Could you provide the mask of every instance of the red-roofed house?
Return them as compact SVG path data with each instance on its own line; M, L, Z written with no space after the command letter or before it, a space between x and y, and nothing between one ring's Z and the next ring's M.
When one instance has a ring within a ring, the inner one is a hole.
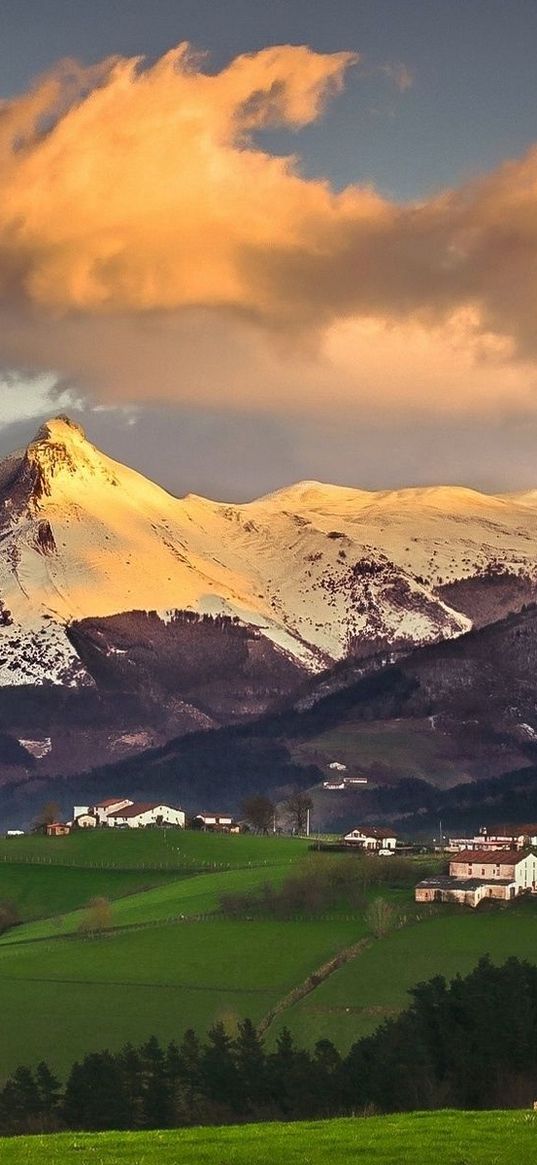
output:
M109 811L107 817L108 824L115 827L125 826L129 828L141 828L149 826L163 826L168 825L181 828L185 828L185 814L182 809L159 803L153 803L129 802L125 807Z
M396 836L393 829L370 826L366 826L362 828L356 828L345 835L343 839L345 844L354 846L372 852L395 851L396 845Z
M494 852L479 849L462 851L451 858L449 866L449 875L439 875L423 880L416 886L415 897L418 902L456 902L474 907L484 899L502 899L508 901L523 893L537 893L537 857L533 852L525 853L518 850L498 850Z

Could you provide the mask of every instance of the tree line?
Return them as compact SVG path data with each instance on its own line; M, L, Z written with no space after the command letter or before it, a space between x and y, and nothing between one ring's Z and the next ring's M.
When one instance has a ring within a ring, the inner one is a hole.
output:
M437 1108L505 1108L531 1105L537 1091L537 966L512 958L498 968L486 956L466 978L457 977L449 984L440 976L413 988L411 1006L396 1019L385 1022L375 1034L354 1044L347 1056L342 1056L329 1040L319 1040L311 1051L297 1046L287 1028L282 1031L269 1051L250 1019L243 1019L232 1037L221 1022L214 1025L203 1042L189 1029L179 1044L172 1041L164 1048L154 1036L138 1048L129 1043L118 1052L104 1051L90 1054L74 1064L63 1087L44 1061L34 1070L21 1066L7 1081L0 1094L0 1133L9 1134L60 1130L146 1129L270 1120L287 1120Z

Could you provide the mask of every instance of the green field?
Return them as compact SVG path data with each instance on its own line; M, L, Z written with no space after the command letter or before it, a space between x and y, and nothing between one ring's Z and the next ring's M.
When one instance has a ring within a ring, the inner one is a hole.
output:
M292 872L320 871L323 862L350 862L348 857L312 854L305 842L284 838L228 837L170 831L101 832L62 839L24 838L0 842L0 900L14 899L25 922L0 938L0 1003L3 1019L0 1047L0 1081L20 1064L46 1059L62 1075L79 1055L106 1047L116 1049L129 1040L138 1044L154 1033L164 1042L180 1038L189 1025L204 1033L215 1020L222 1019L232 1032L237 1019L247 1016L258 1023L276 1008L277 1014L265 1036L270 1047L284 1023L307 1046L326 1035L342 1049L408 1004L408 988L432 975L466 973L484 952L501 962L512 953L537 961L537 901L482 913L453 908L418 908L422 919L417 923L411 888L369 885L366 898L385 897L398 909L398 928L381 939L370 934L362 907L350 907L343 899L316 917L277 921L261 914L237 921L224 919L218 910L222 893L256 891L267 879L277 886ZM365 938L367 942L352 959L291 1006L288 1000L326 961ZM87 901L98 895L111 900L105 931L90 938L79 929L88 920ZM410 859L411 882L422 875L421 862Z
M1 1165L65 1165L90 1162L102 1165L281 1165L342 1165L360 1162L367 1165L527 1165L537 1158L537 1117L532 1111L456 1112L448 1111L326 1121L304 1122L127 1134L71 1134L15 1138L0 1141Z
M358 770L374 777L376 772L399 777L402 772L443 787L460 780L460 758L450 756L450 741L440 733L432 731L429 720L366 721L350 716L334 728L293 744L291 752L299 763L316 763L322 768L336 757L353 771L357 770L357 756L359 760Z
M0 876L3 863L30 862L38 864L56 864L94 869L100 866L115 869L170 869L189 872L215 869L282 864L286 861L293 862L307 852L308 844L305 840L283 837L257 837L253 835L230 835L174 830L102 830L76 831L64 838L50 838L30 835L0 840Z
M439 915L407 926L372 944L358 957L336 972L304 1000L284 1012L278 1026L287 1025L301 1044L312 1046L318 1038L331 1038L341 1051L346 1051L355 1040L370 1033L385 1019L396 1014L409 1003L408 991L415 984L440 974L449 979L460 973L467 974L485 952L500 964L512 955L537 962L537 902L528 902L514 908L485 913L464 910Z
M36 1062L45 1057L55 1070L65 1071L81 1052L107 1047L116 1049L129 1040L139 1043L154 1033L164 1041L181 1038L186 1027L193 1026L203 1032L218 1018L231 1027L246 1014L256 1022L295 985L359 935L359 924L339 922L274 923L268 922L215 922L166 924L97 938L62 938L36 943L4 945L0 953L0 996L3 1014L0 1071L8 1072L21 1062ZM51 1032L61 1032L61 1040L51 1039Z
M40 866L38 870L33 864L21 863L15 864L1 863L0 868L0 900L12 902L17 908L22 921L58 916L86 905L92 897L103 896L114 899L163 886L175 875L166 871L147 870L83 869L70 869L67 874L63 868L56 866Z
M186 918L210 913L217 909L221 894L233 891L247 892L258 887L268 880L275 886L289 875L289 863L279 866L271 866L268 872L265 866L226 870L215 873L183 875L151 871L139 874L133 871L105 871L69 870L45 868L37 873L32 866L12 868L24 869L31 882L40 882L43 874L60 876L66 895L72 879L77 881L81 874L89 892L77 900L85 905L93 894L107 894L116 900L111 903L110 912L111 928L118 928L155 922L180 921L182 916ZM76 908L64 914L42 917L37 921L16 927L0 938L0 946L77 933L86 916L86 910ZM116 879L132 880L132 890L123 889L124 898L110 892ZM148 888L139 890L140 882L148 884ZM0 883L5 869L0 868ZM151 889L154 879L158 884Z

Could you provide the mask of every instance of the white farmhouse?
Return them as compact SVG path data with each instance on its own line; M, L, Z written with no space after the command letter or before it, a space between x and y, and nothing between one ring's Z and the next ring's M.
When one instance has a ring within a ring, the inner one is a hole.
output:
M115 809L108 814L107 823L115 827L125 826L131 828L141 828L151 826L172 826L185 829L185 813L182 809L159 803L131 803L122 808Z
M376 852L384 850L395 851L396 845L396 836L392 830L384 828L369 826L361 828L355 828L344 836L343 840L345 844L352 845L370 852Z
M89 828L89 818L94 818L94 824L103 825L109 824L109 817L116 811L133 804L132 800L125 798L112 797L101 801L90 806L86 805L78 805L74 806L73 815L73 821L80 827Z
M484 899L498 899L509 901L522 893L537 893L537 856L532 852L526 853L516 850L502 850L493 851L483 850L468 850L455 854L450 861L448 875L440 875L423 880L415 887L415 899L419 902L456 902L475 907Z
M200 813L193 817L192 822L192 828L204 831L231 833L236 833L240 832L240 825L230 814Z

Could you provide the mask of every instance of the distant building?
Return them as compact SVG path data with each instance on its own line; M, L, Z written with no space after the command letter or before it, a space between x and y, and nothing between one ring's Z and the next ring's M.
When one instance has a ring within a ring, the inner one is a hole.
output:
M357 787L367 785L368 781L367 777L357 776L352 777L333 777L323 782L323 788L330 790L343 790Z
M60 837L69 835L71 831L71 825L66 823L53 822L55 823L47 823L45 827L45 832L48 837Z
M365 826L361 828L355 828L344 836L343 841L350 846L355 846L369 852L378 852L382 850L395 851L396 845L396 836L392 829L369 826Z
M484 829L472 837L449 838L448 849L452 852L468 849L477 849L491 851L502 849L521 849L537 845L537 825L521 825L516 826L497 828L490 831Z
M180 828L185 828L185 814L183 810L160 803L139 803L133 802L120 809L115 809L109 813L107 820L109 824L115 827L124 826L131 828L142 828L150 826L172 826Z
M140 828L152 825L162 826L167 825L184 828L186 819L184 810L160 803L136 803L128 798L107 798L91 806L75 806L73 815L75 827L84 829L93 828L97 826Z
M240 833L240 825L231 815L223 814L204 814L200 813L193 817L191 824L193 829L198 829L202 831L236 833Z
M328 764L328 768L332 770L341 771L341 772L346 771L347 767L345 764L337 761L333 761Z
M510 901L522 892L537 893L537 856L533 853L524 853L518 850L502 850L491 851L484 849L462 851L453 856L449 864L449 874L432 877L419 882L415 889L415 899L419 902L457 902L474 908L484 899L496 899Z
M98 802L93 805L78 805L74 807L73 814L73 820L78 824L81 817L94 817L98 825L104 825L109 824L109 818L113 812L133 804L132 799L112 797Z
M77 816L75 811L81 809L79 807L75 807L74 819L73 823L76 828L83 829L88 829L95 828L99 825L99 821L96 815L88 812L89 813L79 812Z

